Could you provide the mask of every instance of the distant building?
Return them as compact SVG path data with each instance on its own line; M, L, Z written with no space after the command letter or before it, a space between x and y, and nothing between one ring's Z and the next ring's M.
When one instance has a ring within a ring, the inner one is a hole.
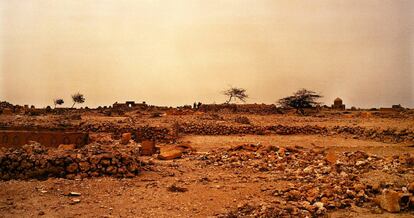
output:
M399 105L392 105L392 108L395 109L405 109L400 105L402 104L397 104Z
M337 97L334 101L334 104L332 105L332 109L339 110L345 110L345 103L344 105L342 99L338 97L338 99Z
M120 103L116 102L113 104L113 108L129 108L142 107L146 107L147 105L145 101L141 103L135 103L135 101L127 101L124 103Z

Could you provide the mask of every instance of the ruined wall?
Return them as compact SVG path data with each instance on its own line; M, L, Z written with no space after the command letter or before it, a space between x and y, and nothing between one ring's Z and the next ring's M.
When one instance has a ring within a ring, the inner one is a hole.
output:
M139 148L123 148L121 149L108 146L104 146L97 144L91 144L79 149L70 150L54 149L49 149L36 143L17 148L11 148L4 151L0 152L0 179L4 180L15 179L43 178L52 177L59 177L71 179L78 178L93 177L100 176L131 177L139 173L140 167L139 152Z
M281 113L281 110L276 107L276 105L258 104L210 104L206 104L200 106L199 110L205 112L216 112L223 111L227 110L231 112L245 113L264 114L276 114Z
M27 144L31 141L35 141L40 143L45 146L52 147L56 147L61 144L74 144L80 146L87 144L89 139L89 135L87 132L55 131L49 131L19 130L0 130L0 146L7 146L5 147L14 146L21 146Z

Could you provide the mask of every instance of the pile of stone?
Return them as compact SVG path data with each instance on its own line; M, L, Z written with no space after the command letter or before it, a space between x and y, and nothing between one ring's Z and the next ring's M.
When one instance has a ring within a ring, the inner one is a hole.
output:
M77 149L70 145L66 146L61 146L57 149L48 149L36 143L33 143L19 148L12 148L4 150L0 153L0 179L4 180L17 179L43 178L52 177L59 177L71 179L79 178L103 176L126 177L132 177L140 172L139 147L132 145L116 147L112 145L89 144L82 148Z
M373 129L361 127L340 126L336 126L331 130L338 134L350 134L358 138L371 139L379 141L394 142L414 142L414 131L407 129L385 128L387 129Z
M225 215L225 217L254 216L254 217L289 216L309 217L323 215L329 210L347 208L354 205L364 207L382 209L389 212L396 212L414 210L414 181L407 181L396 184L367 184L362 179L362 174L375 170L396 175L412 175L414 171L414 156L407 154L395 156L389 160L362 152L344 152L339 155L335 153L320 149L306 149L299 147L260 146L260 144L248 144L237 146L228 150L218 150L210 154L204 154L197 157L203 165L215 166L237 171L243 170L257 172L266 172L273 175L275 180L288 182L293 185L279 189L265 191L274 198L272 202L266 202L268 206L258 205L243 205Z

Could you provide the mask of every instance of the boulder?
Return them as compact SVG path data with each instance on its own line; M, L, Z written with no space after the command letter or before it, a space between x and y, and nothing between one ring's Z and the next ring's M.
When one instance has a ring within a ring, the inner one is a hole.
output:
M78 167L78 164L76 163L72 163L66 167L66 169L69 173L73 173L77 171Z
M164 160L169 160L181 157L182 153L183 152L179 149L163 149L158 156L159 159Z
M156 150L155 145L155 141L148 140L144 140L143 142L142 140L141 147L141 155L149 156L154 154Z
M58 147L59 150L72 150L76 149L76 145L74 144L60 144Z
M409 192L414 193L414 182L413 182L409 184L407 188Z
M121 137L121 144L125 144L124 145L128 144L131 139L131 133L123 133Z
M326 156L326 159L328 163L332 164L336 164L338 158L335 152L333 151L329 151Z
M384 190L382 194L376 198L375 197L375 202L383 209L389 212L394 213L399 212L400 210L400 204L401 194L395 191L391 190Z

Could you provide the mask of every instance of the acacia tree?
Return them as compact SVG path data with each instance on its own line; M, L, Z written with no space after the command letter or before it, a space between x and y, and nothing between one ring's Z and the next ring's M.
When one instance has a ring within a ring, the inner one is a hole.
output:
M278 102L282 107L289 108L294 108L299 112L304 115L304 108L312 108L320 105L321 103L316 100L322 97L321 95L316 93L316 92L305 89L300 89L291 96L286 97L279 100Z
M228 97L228 99L225 103L225 104L229 104L233 99L238 99L243 102L245 102L248 97L248 95L246 93L246 89L233 87L227 90L223 91L223 94Z
M64 100L60 98L56 99L54 99L54 107L55 109L57 105L62 105L64 102Z
M78 92L79 93L77 93L73 95L72 96L73 103L72 108L74 107L76 103L77 103L81 104L85 102L85 98L84 95Z

